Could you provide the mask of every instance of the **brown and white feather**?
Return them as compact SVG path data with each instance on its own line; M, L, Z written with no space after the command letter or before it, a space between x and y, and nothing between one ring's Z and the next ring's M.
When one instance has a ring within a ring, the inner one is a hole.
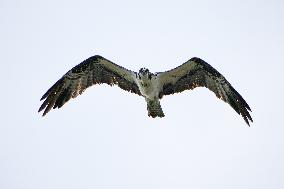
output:
M136 72L131 71L124 68L98 55L96 55L87 59L70 70L60 79L42 96L41 100L45 100L41 106L38 111L44 110L43 116L47 114L52 108L60 108L67 102L72 98L76 98L77 96L81 94L89 87L96 84L100 84L104 83L110 85L117 85L122 89L136 94L141 96L141 94L137 85L134 78L135 78Z
M217 97L230 105L237 113L241 115L249 126L249 120L253 121L249 113L251 110L249 106L243 98L221 74L215 69L207 63L201 59L195 57L178 67L174 69L165 72L157 73L160 83L163 87L163 90L161 91L160 98L164 95L168 95L182 92L186 90L191 90L197 87L205 87L214 92Z

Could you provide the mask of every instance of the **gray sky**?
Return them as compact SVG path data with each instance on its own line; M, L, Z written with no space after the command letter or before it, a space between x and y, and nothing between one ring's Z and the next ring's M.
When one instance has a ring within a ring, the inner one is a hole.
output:
M283 88L284 6L281 0L253 1L138 1L59 1L51 0L44 2L27 0L23 1L0 0L1 99L0 154L0 189L45 189L80 188L167 189L173 188L188 189L222 188L239 189L264 188L277 189L284 188L284 159ZM154 119L148 118L144 99L115 87L103 85L92 87L82 95L66 104L62 109L51 111L44 119L36 112L41 104L39 100L43 93L66 72L81 61L95 54L99 54L125 67L136 71L142 67L148 67L152 72L168 70L177 66L194 56L201 57L222 73L251 106L254 122L249 129L241 117L228 105L217 99L213 93L204 88L165 97L161 102L166 117L162 119Z

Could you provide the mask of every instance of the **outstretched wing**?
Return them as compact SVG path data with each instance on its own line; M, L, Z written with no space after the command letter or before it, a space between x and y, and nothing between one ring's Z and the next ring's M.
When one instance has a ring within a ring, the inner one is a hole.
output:
M64 104L72 98L74 98L83 93L85 89L95 84L105 83L112 86L116 84L122 89L136 94L141 95L139 89L134 80L135 72L128 70L120 66L115 64L108 60L98 55L90 57L70 70L60 79L42 96L41 100L45 100L37 112L44 110L43 116L49 112L53 107L53 109L62 107Z
M192 89L199 87L205 87L215 93L217 97L230 105L237 113L241 115L249 126L249 119L251 122L253 121L249 113L251 110L249 106L246 102L242 97L222 75L215 69L207 63L201 59L195 57L178 67L174 69L165 72L157 73L163 88L161 95L167 95L181 92L185 90Z

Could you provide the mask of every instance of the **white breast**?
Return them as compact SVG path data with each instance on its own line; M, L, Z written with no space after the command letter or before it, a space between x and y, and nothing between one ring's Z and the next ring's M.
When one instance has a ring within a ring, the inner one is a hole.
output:
M152 80L150 80L147 78L141 78L141 80L137 79L136 78L136 82L142 95L146 98L153 100L158 98L160 90L161 89L159 83L158 78L155 76L150 79Z

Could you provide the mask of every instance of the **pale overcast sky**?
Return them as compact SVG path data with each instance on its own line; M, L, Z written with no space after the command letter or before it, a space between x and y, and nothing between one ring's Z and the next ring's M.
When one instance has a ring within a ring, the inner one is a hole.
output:
M283 104L284 6L283 0L251 1L212 1L208 0L192 1L167 1L163 0L123 1L106 0L98 1L24 1L0 0L0 7L1 118L0 133L0 189L74 189L78 188L91 189L158 189L188 188L201 189L284 189L284 143ZM115 87L105 85L95 86L89 89L82 95L66 104L62 109L53 110L44 118L36 112L41 104L39 100L43 93L66 72L81 61L95 54L99 54L120 65L136 71L143 67L149 68L152 72L163 71L176 67L194 56L202 58L222 73L251 106L254 121L249 128L242 118L227 104L216 98L214 94L205 88L201 88L175 95L164 97L161 103L166 117L154 119L148 117L144 99Z

